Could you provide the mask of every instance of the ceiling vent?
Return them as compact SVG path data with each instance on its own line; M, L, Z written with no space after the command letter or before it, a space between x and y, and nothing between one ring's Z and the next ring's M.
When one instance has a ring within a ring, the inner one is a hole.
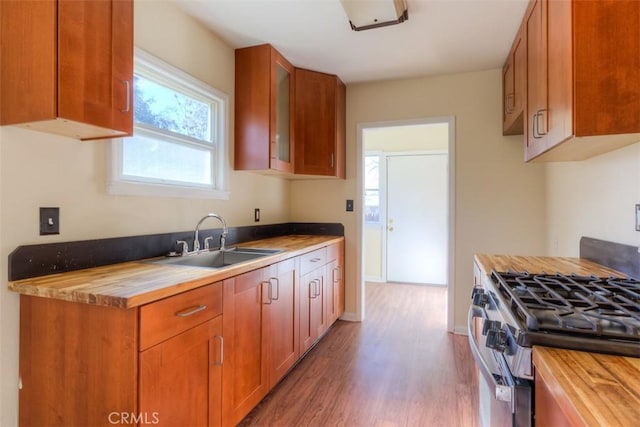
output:
M348 18L352 30L357 31L367 30L376 28L398 24L408 20L408 12L406 0L340 0Z

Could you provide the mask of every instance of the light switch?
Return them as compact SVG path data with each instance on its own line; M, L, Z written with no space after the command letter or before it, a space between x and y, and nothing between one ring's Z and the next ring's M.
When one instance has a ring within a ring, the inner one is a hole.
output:
M349 212L353 211L354 209L354 201L350 199L347 199L346 202L346 211Z
M51 235L60 234L59 221L59 207L40 207L40 235Z

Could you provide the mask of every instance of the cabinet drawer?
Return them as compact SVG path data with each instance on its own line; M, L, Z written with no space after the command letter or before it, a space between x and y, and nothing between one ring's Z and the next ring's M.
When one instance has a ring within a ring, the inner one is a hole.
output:
M140 350L146 349L201 323L213 318L222 313L222 283L219 282L189 291L140 307Z
M331 261L339 259L341 250L342 243L338 243L327 246L326 251L327 255L326 258L327 262L331 262Z
M300 270L302 275L303 275L326 263L326 248L322 248L300 256Z

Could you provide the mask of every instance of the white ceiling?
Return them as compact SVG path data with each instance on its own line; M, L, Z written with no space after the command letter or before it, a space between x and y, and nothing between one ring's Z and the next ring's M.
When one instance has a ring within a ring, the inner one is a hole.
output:
M338 75L346 83L446 74L495 68L502 66L526 8L527 0L407 0L409 20L401 24L358 32L351 30L340 0L176 0L181 8L202 22L234 48L270 43L295 66Z

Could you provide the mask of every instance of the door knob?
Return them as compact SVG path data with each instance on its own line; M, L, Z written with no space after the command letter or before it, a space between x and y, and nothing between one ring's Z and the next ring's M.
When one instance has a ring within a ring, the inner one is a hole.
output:
M394 227L389 227L388 230L392 232L394 229Z

